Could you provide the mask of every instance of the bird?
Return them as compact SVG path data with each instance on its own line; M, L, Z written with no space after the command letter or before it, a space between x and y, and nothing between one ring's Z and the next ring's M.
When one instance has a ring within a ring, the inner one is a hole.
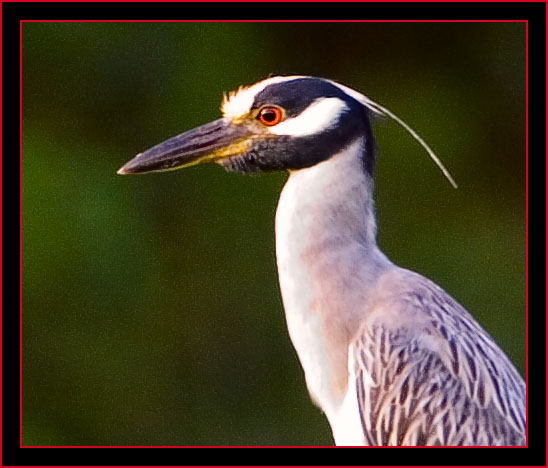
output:
M371 122L375 115L389 116L401 124L422 144L453 185L457 185L433 152L411 127L386 108L357 91L334 80L302 75L272 76L224 95L221 107L222 117L183 133L140 153L117 171L123 175L173 170L204 163L215 162L230 171L246 174L285 170L289 175L279 197L275 218L275 245L279 284L289 334L303 369L308 393L328 419L336 446L514 446L526 444L526 388L524 380L508 357L466 309L435 283L421 275L393 263L377 246L374 195L375 142Z

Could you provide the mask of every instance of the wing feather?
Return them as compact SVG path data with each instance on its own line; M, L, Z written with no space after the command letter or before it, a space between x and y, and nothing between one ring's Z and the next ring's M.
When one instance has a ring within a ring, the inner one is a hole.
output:
M352 358L356 379L358 402L365 439L368 445L525 445L525 384L518 372L506 356L468 312L439 287L420 275L403 270L397 280L391 279L386 290L391 292L381 296L371 315L360 329L351 346Z

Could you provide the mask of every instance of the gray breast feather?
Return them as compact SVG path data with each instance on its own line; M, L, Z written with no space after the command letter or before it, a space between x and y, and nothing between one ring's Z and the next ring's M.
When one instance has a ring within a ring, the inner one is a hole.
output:
M352 345L353 355L350 361L355 370L359 409L366 443L372 445L525 445L525 384L518 372L506 356L469 313L440 288L420 275L400 269L398 275L380 280L381 291L369 319L363 324Z

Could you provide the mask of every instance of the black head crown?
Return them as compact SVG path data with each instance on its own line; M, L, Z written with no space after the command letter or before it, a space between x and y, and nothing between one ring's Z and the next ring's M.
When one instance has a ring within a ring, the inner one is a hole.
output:
M372 174L374 166L374 143L369 118L369 110L361 98L367 99L357 92L331 81L314 77L289 76L269 78L246 88L242 88L226 97L222 105L223 118L184 133L152 148L138 155L121 169L119 173L135 173L170 170L205 162L216 162L229 170L245 173L263 171L303 169L327 160L359 138L363 139L363 164L366 171Z

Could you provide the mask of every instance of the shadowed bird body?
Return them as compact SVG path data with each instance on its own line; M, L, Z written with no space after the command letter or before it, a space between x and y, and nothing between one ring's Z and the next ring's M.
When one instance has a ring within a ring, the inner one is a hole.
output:
M303 367L310 395L327 415L337 445L523 445L525 441L525 383L511 362L468 312L439 287L422 276L394 265L377 247L373 195L374 143L369 120L370 111L381 113L386 110L355 91L326 79L307 77L273 77L231 94L223 104L223 118L174 138L143 153L120 169L122 174L174 169L213 160L227 169L244 173L275 170L291 171L280 197L276 215L276 251L279 279L289 333Z

